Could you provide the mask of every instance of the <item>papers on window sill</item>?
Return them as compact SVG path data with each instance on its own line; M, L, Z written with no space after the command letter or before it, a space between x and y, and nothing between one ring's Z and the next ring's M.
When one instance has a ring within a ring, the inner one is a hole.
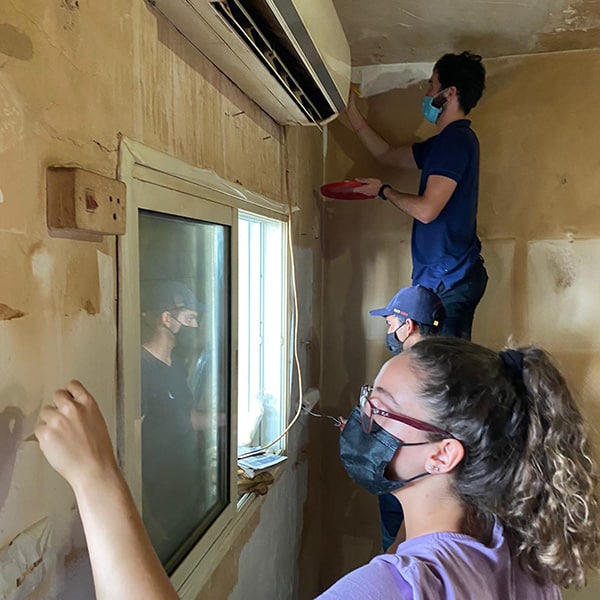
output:
M238 446L237 451L237 455L238 459L242 459L250 456L259 455L265 454L265 450L260 446Z
M257 474L271 469L278 464L286 460L288 458L282 455L265 453L254 455L249 456L246 452L243 458L238 458L238 466L243 470L247 477L253 479Z

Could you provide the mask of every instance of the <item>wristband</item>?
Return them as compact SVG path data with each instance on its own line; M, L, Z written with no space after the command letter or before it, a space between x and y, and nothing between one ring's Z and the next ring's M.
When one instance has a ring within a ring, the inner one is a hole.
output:
M386 189L392 189L392 186L388 184L383 184L380 188L377 194L379 198L385 201L387 201L385 194Z

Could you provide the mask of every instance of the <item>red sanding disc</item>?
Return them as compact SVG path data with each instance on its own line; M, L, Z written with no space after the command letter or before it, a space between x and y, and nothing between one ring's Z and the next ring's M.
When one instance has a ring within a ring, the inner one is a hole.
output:
M323 185L320 189L321 194L327 198L345 200L362 200L371 199L376 196L366 195L362 193L358 193L353 190L356 188L365 185L364 183L354 180L343 180L345 181L334 182Z

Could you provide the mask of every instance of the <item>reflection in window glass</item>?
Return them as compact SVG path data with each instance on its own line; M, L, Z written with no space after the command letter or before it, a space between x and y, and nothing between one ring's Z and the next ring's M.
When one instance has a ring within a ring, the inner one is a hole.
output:
M282 432L285 415L286 389L286 368L287 306L285 226L282 222L240 212L238 227L239 260L238 264L239 280L238 339L238 446L252 446L270 442Z
M142 450L142 496L143 518L153 544L167 571L171 573L203 534L229 501L228 431L229 384L229 229L224 226L144 211L139 212L139 226L141 328Z

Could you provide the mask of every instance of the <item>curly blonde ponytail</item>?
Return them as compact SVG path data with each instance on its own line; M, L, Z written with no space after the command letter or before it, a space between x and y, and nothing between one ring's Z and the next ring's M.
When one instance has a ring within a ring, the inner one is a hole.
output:
M586 568L596 568L600 560L600 509L598 501L598 472L582 416L562 376L544 352L537 348L529 347L518 349L523 355L523 380L527 393L528 433L523 455L516 473L513 487L504 511L499 511L498 515L510 529L515 549L523 567L541 581L551 581L563 587L584 586Z
M406 351L420 375L419 394L435 419L434 424L451 433L462 443L465 450L464 458L455 470L454 487L470 513L485 519L495 515L503 524L514 555L518 558L523 569L529 572L542 584L552 582L563 587L584 586L587 571L598 568L600 561L600 535L599 476L583 418L571 395L563 377L542 349L528 347L500 354L464 340L432 337L418 343Z

